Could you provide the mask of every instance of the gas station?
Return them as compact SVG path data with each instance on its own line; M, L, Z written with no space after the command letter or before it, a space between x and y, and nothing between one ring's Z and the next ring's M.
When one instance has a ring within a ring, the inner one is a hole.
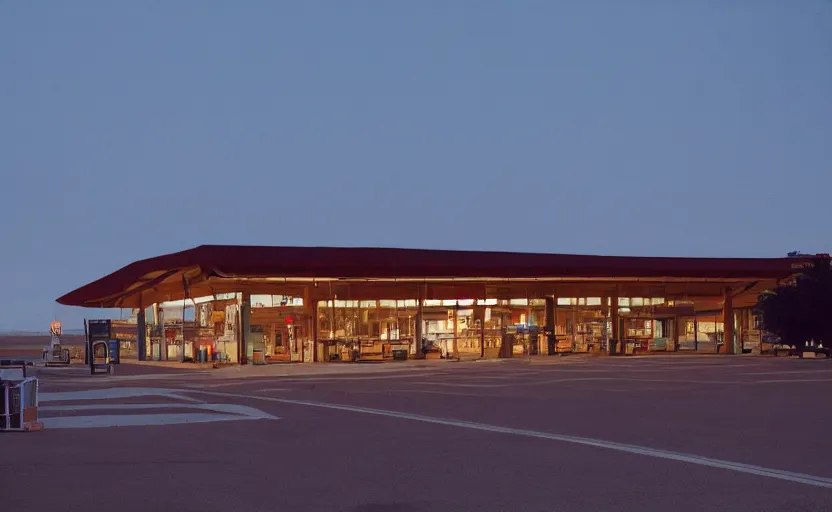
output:
M830 258L826 255L773 258L695 258L633 257L377 248L204 246L138 261L60 297L59 304L100 308L132 308L136 313L138 360L222 361L231 363L377 361L422 358L471 359L579 353L628 354L667 352L735 353L761 351L764 341L752 309L761 293Z

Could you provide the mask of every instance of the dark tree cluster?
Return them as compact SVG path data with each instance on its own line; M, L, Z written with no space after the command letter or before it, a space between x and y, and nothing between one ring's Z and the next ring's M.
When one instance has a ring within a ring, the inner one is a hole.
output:
M827 347L832 346L832 275L828 259L817 258L812 268L806 270L792 283L782 285L762 295L755 310L760 315L763 329L768 332L779 336L784 344L802 347L812 340L816 343Z

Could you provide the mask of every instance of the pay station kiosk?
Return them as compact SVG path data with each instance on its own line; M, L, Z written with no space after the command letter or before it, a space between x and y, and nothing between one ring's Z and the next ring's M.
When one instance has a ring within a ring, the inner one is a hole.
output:
M87 359L90 366L90 370L91 374L104 373L113 374L113 369L112 365L119 363L120 353L120 346L118 340L112 338L112 322L109 320L89 320L87 323Z

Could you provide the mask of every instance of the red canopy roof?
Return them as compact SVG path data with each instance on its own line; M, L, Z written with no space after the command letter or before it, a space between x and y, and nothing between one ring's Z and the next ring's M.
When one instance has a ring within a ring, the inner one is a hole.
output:
M138 261L60 297L57 301L64 305L113 307L118 304L111 298L142 286L152 286L153 281L169 280L178 273L195 270L204 277L223 278L227 277L348 278L472 278L483 277L512 279L579 278L668 278L749 280L762 279L783 279L795 273L813 258L687 258L602 256L381 248L284 247L203 245L189 250Z

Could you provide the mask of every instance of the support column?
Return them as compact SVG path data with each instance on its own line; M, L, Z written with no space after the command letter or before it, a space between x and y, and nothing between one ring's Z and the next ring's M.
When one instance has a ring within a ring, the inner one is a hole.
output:
M698 353L698 315L697 317L695 306L694 307L693 327L694 335L694 351Z
M619 302L618 291L610 298L610 316L612 328L611 339L616 340L617 344L616 351L613 350L611 345L608 347L610 356L616 354L614 353L625 354L625 348L624 341L621 336L619 313L619 308L618 304Z
M547 343L547 355L555 355L556 351L556 337L555 333L556 317L555 318L556 312L555 308L556 298L554 297L546 297L545 302L545 327L544 331L546 335Z
M417 312L415 320L416 323L415 328L414 351L414 358L419 359L423 358L422 346L423 328L423 307L425 296L424 287L420 286L419 289L417 305Z
M458 305L454 305L453 312L454 310L453 331L453 340L452 344L453 358L459 361L460 357L458 349Z
M319 336L318 309L318 301L314 299L311 303L312 327L311 331L312 341L312 362L320 362L319 351L319 344L318 340Z
M158 325L161 334L159 343L160 347L160 361L168 361L168 354L166 334L165 323L165 319L164 310L157 305L156 307L157 313Z
M734 331L734 317L732 299L732 292L730 288L726 288L724 291L724 297L722 315L724 326L724 353L729 354L735 354Z
M140 300L137 316L137 355L139 361L146 361L146 320L145 311L142 306L142 302Z
M305 334L304 349L302 359L306 363L305 354L307 344L309 344L311 352L310 357L310 362L318 362L318 347L317 342L318 334L317 301L311 299L311 287L308 285L304 287L303 300L304 310L308 315L305 325Z
M679 348L680 334L682 326L681 317L677 314L675 316L673 321L674 329L672 340L673 344L673 351L676 352L680 349Z
M738 353L742 354L744 349L744 345L743 341L746 331L744 320L745 314L745 310L738 310L734 314L735 335L737 342L734 346L738 349Z
M480 327L479 333L480 355L481 359L485 357L485 349L484 345L485 335L485 310L486 306L476 305L475 308L475 318L479 319Z
M251 304L250 293L246 292L243 292L240 308L240 333L239 337L240 355L239 361L241 365L248 364L248 346L251 316Z
M190 295L188 285L183 275L183 293L182 314L181 318L182 326L182 347L180 357L180 361L184 363L186 359L186 313L187 301ZM192 357L195 355L192 349Z

